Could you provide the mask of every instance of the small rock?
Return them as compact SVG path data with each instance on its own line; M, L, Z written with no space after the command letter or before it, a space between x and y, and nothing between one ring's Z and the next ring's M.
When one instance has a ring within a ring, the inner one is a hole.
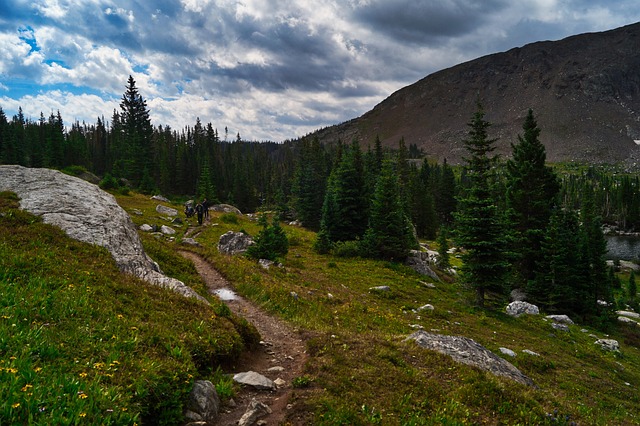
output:
M529 355L536 356L540 356L539 354L530 350L526 349L522 350L522 352L527 354Z
M426 304L418 308L417 309L418 312L427 310L432 311L435 309L433 305L429 304Z
M387 292L388 292L391 290L389 286L377 286L376 287L372 287L368 290L372 291Z
M640 325L638 322L632 319L625 316L618 316L617 320L622 323L630 324L635 325Z
M151 199L168 203L170 202L167 198L161 195L155 195L151 197Z
M168 207L161 205L157 205L156 207L156 211L160 214L168 216L173 217L178 215L178 210Z
M238 373L233 376L233 380L240 384L251 386L257 389L264 390L274 390L276 387L273 381L262 375L258 373L253 371Z
M137 209L133 209L131 210L135 215L139 216L143 216L143 212L141 210Z
M499 349L502 354L512 357L516 357L517 354L512 350L504 347L500 347Z
M293 291L291 291L290 294L290 296L296 300L298 300L299 297L297 293Z
M546 318L550 319L557 323L564 324L572 325L575 323L566 315L547 315Z
M200 246L200 245L195 239L191 238L183 238L182 240L182 244L194 246Z
M553 322L555 323L552 323L552 327L556 330L567 332L571 331L570 330L569 327L565 324L561 324L557 323Z
M165 225L162 225L160 229L160 232L165 235L173 235L177 232L174 229Z
M271 413L273 411L264 403L257 401L254 397L249 404L246 411L237 424L240 426L248 426L252 425L256 422L258 418Z
M271 372L281 372L285 370L285 368L281 366L275 366L270 368L266 371Z
M599 339L594 343L602 347L602 349L615 352L619 352L619 344L617 340L609 339Z
M214 385L209 380L196 380L194 383L185 412L185 417L190 420L197 422L209 422L215 420L219 414L220 401Z
M139 226L139 230L143 231L144 232L150 232L154 230L154 228L150 225L145 223Z
M275 262L265 259L259 259L259 261L258 262L261 267L266 270L270 269L270 268L274 263Z
M640 319L640 314L630 311L625 311L621 310L616 312L618 315L633 318Z
M286 381L281 378L276 378L278 379L274 380L274 384L278 387L276 388L281 388L285 386L286 385Z
M327 293L327 298L329 299L333 299L334 297L331 293Z

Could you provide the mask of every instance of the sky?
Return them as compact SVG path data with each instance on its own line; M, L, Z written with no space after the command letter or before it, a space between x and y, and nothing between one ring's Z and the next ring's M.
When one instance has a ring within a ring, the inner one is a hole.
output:
M152 123L178 130L195 124L197 118L217 129L222 138L234 139L239 132L243 140L278 141L297 138L318 129L359 117L396 91L436 71L492 53L504 51L535 41L556 40L575 34L608 30L640 21L640 4L633 0L183 0L0 0L0 106L10 120L20 106L26 117L35 120L59 111L67 127L76 121L95 124L100 116L108 122L118 107L131 74L150 111Z

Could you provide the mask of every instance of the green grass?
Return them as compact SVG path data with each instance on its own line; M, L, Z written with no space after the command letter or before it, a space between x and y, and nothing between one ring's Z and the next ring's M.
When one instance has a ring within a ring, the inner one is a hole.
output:
M423 283L432 281L401 265L362 259L318 255L312 250L315 234L298 227L284 227L292 243L282 269L272 268L267 271L242 256L228 257L217 252L219 236L230 230L244 230L254 236L261 228L247 217L240 217L237 223L222 220L212 212L212 226L204 226L197 239L202 245L197 251L211 261L234 285L238 292L291 324L306 336L309 359L303 374L296 382L292 418L299 417L312 424L458 425L463 424L567 424L572 421L582 424L635 424L640 422L640 401L634 390L640 386L640 332L624 326L610 336L621 341L621 354L605 353L588 334L605 335L592 329L582 333L580 325L571 326L570 333L555 332L542 316L513 318L506 315L502 306L493 310L479 310L472 306L473 293L454 282L435 282L436 289L427 288ZM404 339L415 330L415 326L445 334L471 337L497 354L503 345L519 354L511 362L537 383L534 389L455 362L448 357L422 349ZM368 289L382 285L391 286L390 293L373 292ZM412 312L428 302L436 307L434 311ZM539 357L522 353L525 348L538 353Z
M436 282L433 290L422 283L431 281L396 263L317 255L311 248L316 235L301 228L284 226L292 244L281 268L262 269L257 263L241 256L228 257L217 252L218 237L229 230L243 230L255 236L261 226L243 216L231 221L211 211L211 225L199 227L201 248L190 248L209 259L240 293L291 324L305 336L309 358L302 374L295 381L290 421L324 425L362 425L567 424L571 421L588 425L639 424L640 403L636 390L640 385L640 331L625 326L609 333L621 343L621 354L603 352L588 334L605 335L575 324L569 333L555 332L542 316L508 317L503 309L481 310L472 307L473 293L453 282ZM0 345L2 424L6 418L28 423L28 414L44 425L51 418L62 424L70 424L110 413L104 422L116 424L144 421L153 409L170 424L194 377L210 377L223 396L233 395L233 386L223 373L224 359L235 356L245 343L257 339L249 326L216 304L211 310L120 275L104 250L74 242L22 212L10 208L11 217L1 216L0 266L2 331ZM417 326L440 333L470 337L494 352L504 345L519 354L511 362L536 382L533 389L462 364L404 340ZM191 265L175 254L176 244L146 233L142 240L148 252L169 273L204 293L202 283ZM142 215L131 214L136 225L166 223L154 210L156 202L136 194L117 198L126 211L141 210ZM163 408L160 396L148 392L158 388L172 396ZM390 293L371 292L370 287L390 285ZM432 311L412 312L428 302L436 308ZM41 406L46 414L58 409L54 417L38 417ZM186 230L186 225L176 228L178 242ZM539 357L522 353L523 348L539 353Z
M17 209L17 197L3 192L0 196L0 347L0 424L169 424L181 423L184 403L194 380L210 378L217 384L224 381L214 374L217 366L236 357L255 338L245 321L232 316L216 301L209 307L147 284L133 277L120 273L110 255L105 249L71 240L59 229L42 223L39 218ZM192 266L148 240L147 245L165 270L179 272L178 277L202 289L202 283Z

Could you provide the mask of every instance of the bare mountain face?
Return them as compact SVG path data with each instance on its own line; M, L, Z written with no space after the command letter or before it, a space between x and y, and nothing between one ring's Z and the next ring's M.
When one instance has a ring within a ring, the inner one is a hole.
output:
M609 31L577 35L558 41L537 42L504 52L490 55L437 72L396 92L364 115L345 123L320 130L316 133L322 142L358 140L363 147L373 146L377 134L385 146L395 147L403 136L407 145L416 144L430 158L457 164L465 154L463 142L469 131L467 124L476 110L477 99L483 104L487 120L494 124L489 130L490 137L498 138L496 152L509 157L511 151L510 144L516 142L528 109L532 107L541 131L540 139L546 146L548 162L575 161L598 163L615 163L637 157L638 148L634 140L640 141L640 23Z

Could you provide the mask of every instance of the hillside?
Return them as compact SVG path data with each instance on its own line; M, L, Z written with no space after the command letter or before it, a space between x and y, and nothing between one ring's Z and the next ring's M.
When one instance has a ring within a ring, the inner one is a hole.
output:
M564 331L555 330L542 314L514 318L505 314L503 302L491 301L492 309L473 308L473 293L444 276L442 281L431 280L402 265L380 261L319 255L312 250L315 233L293 226L284 226L291 246L282 266L265 269L245 257L221 255L216 248L220 235L230 230L255 233L261 228L248 216L211 212L211 219L193 235L202 246L190 249L206 259L233 285L233 290L294 327L304 338L308 358L303 373L291 381L292 395L286 410L288 424L349 425L510 424L637 424L640 418L640 404L636 391L640 384L640 330L627 325L607 332L620 342L620 352L605 351L593 342L608 335L579 323ZM194 377L210 377L223 387L223 405L239 390L217 372L235 373L232 362L244 344L255 339L246 324L214 300L214 313L196 302L121 275L105 250L69 240L62 232L17 209L15 198L5 193L0 199L0 270L1 312L0 331L1 423L27 423L31 414L34 424L75 424L108 420L112 424L156 423L175 424ZM454 361L447 356L423 349L405 339L417 329L472 339L508 361L534 382L531 387ZM177 253L186 246L142 232L144 248L170 274L201 289L202 283L192 266ZM164 222L155 211L156 202L142 195L118 196L118 201L136 224ZM177 239L196 222L193 218L178 230ZM515 351L515 358L500 353L502 347ZM371 291L371 287L389 286L389 292ZM418 310L427 303L435 309Z
M479 97L487 113L486 118L493 123L490 136L499 138L497 152L508 155L511 143L515 142L528 108L533 109L542 130L541 140L545 145L549 161L614 162L625 160L637 150L634 140L640 140L640 49L640 23L609 31L577 35L558 41L543 41L476 59L435 73L394 93L367 113L346 123L320 130L315 134L324 142L358 139L363 146L372 145L377 134L386 146L396 147L400 138L404 137L407 145L416 144L428 157L441 161L446 157L450 163L458 163L464 154L462 142L468 130L466 125L476 108L476 101Z

